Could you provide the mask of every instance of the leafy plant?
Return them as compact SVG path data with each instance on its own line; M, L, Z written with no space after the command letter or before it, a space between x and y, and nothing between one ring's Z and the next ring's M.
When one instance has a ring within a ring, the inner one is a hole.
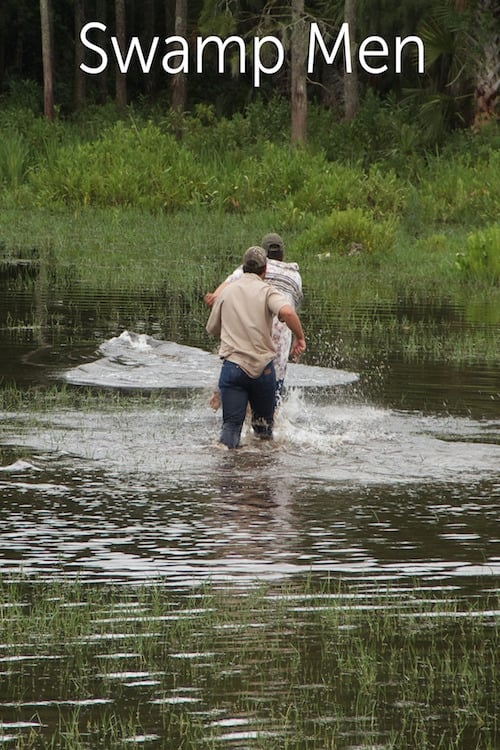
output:
M40 205L50 205L53 201L69 205L120 206L139 206L151 210L156 209L171 210L190 203L195 196L203 193L205 184L202 171L190 154L168 134L162 133L156 125L149 123L136 127L131 127L122 122L118 122L95 141L61 148L51 164L46 167L42 166L33 173L31 180Z
M468 277L479 278L486 277L492 281L496 282L500 281L500 224L496 224L491 226L484 230L477 231L470 234L467 239L465 252L457 254L457 264L460 270Z
M358 208L337 211L333 211L326 217L315 222L313 226L302 234L297 241L296 248L300 253L307 255L313 253L326 259L330 253L345 255L373 254L390 251L395 243L397 224L396 219L390 218L383 220L376 220L373 214Z

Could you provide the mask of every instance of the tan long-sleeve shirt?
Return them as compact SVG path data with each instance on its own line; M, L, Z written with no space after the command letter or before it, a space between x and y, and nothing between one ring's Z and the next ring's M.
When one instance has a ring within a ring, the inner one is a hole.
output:
M251 378L259 377L265 367L275 357L275 349L271 335L272 319L288 301L282 294L256 274L246 272L239 280L225 287L215 302L205 328L209 334L220 337L219 356L239 365Z

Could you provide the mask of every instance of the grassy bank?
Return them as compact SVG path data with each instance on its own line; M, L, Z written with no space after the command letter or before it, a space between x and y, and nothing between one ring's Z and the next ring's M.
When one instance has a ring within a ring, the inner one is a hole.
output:
M456 132L432 151L408 113L366 102L357 120L347 125L319 108L311 110L308 148L290 150L287 130L288 114L279 100L264 108L257 103L233 119L216 118L211 108L202 108L180 120L169 113L128 111L120 116L108 108L95 108L73 121L57 121L54 126L24 110L6 108L0 115L0 267L10 278L10 287L23 287L31 271L39 300L85 291L103 295L121 292L137 298L144 293L154 300L157 328L188 343L202 344L199 323L194 331L166 322L206 318L202 295L216 286L240 261L244 249L272 230L285 237L288 259L299 261L306 293L302 313L309 332L310 352L321 349L322 322L331 327L332 310L347 347L357 346L356 358L363 358L363 340L377 341L380 352L401 348L404 358L436 357L453 362L497 360L493 331L500 321L499 137L495 123L478 134ZM413 311L425 305L444 311L441 322ZM332 363L351 366L351 351L345 351ZM398 132L412 132L410 152L399 139ZM39 317L28 325L49 325Z
M265 232L278 229L286 239L287 259L299 261L306 295L301 314L308 331L310 363L358 368L377 351L379 356L398 350L405 359L420 361L425 358L458 364L465 362L497 362L498 354L494 331L500 320L500 286L487 274L469 275L457 263L457 255L467 242L467 236L457 228L416 238L397 228L392 248L371 251L355 247L352 252L338 252L321 243L306 240L316 225L304 217L284 226L274 209L237 214L199 208L170 214L148 212L132 208L88 208L75 210L7 209L0 213L0 231L4 269L13 269L20 260L32 265L32 277L14 271L8 288L20 290L33 283L38 300L49 300L55 296L67 300L67 306L86 296L100 300L95 312L95 324L107 329L114 318L118 329L145 324L140 330L199 346L210 348L214 343L203 333L207 310L202 297L239 264L243 250L260 239ZM60 309L50 312L43 306L27 318L9 320L11 331L51 327L56 332L60 323ZM73 336L78 334L78 318L72 315ZM122 308L125 300L129 300L131 316ZM114 312L112 297L117 296Z
M460 304L473 293L477 295L494 293L498 288L494 275L466 275L456 257L467 246L468 236L465 230L440 231L423 238L410 237L402 228L390 230L392 246L386 248L382 243L375 252L347 238L356 236L356 229L342 229L347 250L343 254L313 235L317 224L307 216L286 224L275 210L262 210L238 215L200 209L177 212L171 215L131 209L87 209L71 210L4 209L0 214L0 262L7 263L22 259L39 263L47 273L49 282L59 287L76 283L94 289L150 290L175 289L182 293L196 295L209 289L238 264L245 248L259 242L264 233L279 230L286 240L287 259L299 261L305 285L324 296L326 301L355 293L359 301L378 299L390 301L401 295L418 299L445 295Z
M213 748L239 730L239 740L254 740L262 748L320 748L352 744L390 748L493 749L498 738L498 632L487 604L463 605L459 600L414 589L373 594L325 584L321 587L258 589L244 594L207 588L185 599L157 583L147 587L101 586L68 581L34 582L0 582L0 643L2 659L10 665L2 693L0 735L15 734L9 748L85 748L98 745L115 748L146 741L150 747Z
M310 138L306 149L289 148L287 105L279 100L267 106L254 102L245 114L229 119L215 117L212 108L202 107L180 120L171 113L128 111L121 115L102 106L82 114L77 121L58 121L53 125L25 110L7 106L0 116L0 206L0 254L7 256L32 250L53 260L54 273L88 284L129 287L162 285L167 275L180 290L209 286L240 258L243 250L271 229L286 237L289 255L301 263L309 286L325 285L333 295L346 287L369 288L368 295L393 296L396 285L411 294L446 286L456 296L462 283L490 287L500 283L500 229L498 224L500 139L495 122L479 134L455 133L432 151L409 112L367 101L354 123L337 122L328 111L313 107L310 113ZM397 139L400 130L413 133L411 150Z

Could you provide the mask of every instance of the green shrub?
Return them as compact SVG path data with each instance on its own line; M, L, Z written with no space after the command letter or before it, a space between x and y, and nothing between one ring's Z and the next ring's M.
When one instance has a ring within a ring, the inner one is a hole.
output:
M292 149L289 145L283 146L272 143L265 143L259 153L244 156L235 166L234 161L228 163L224 173L218 176L222 203L225 207L234 208L245 211L254 208L275 206L291 195L295 195L303 186L311 169L311 163L318 165L310 153L299 149Z
M367 253L374 254L390 251L393 247L396 239L397 222L394 217L383 220L378 220L370 213L358 208L344 210L331 212L329 216L315 221L312 227L301 234L296 243L295 249L300 256L305 257L315 254L319 257L328 258L330 254L354 255Z
M466 242L466 247L464 253L457 254L457 265L467 278L480 279L488 279L495 282L500 282L500 225L496 224L491 226L484 230L477 231L468 235Z
M287 98L276 95L266 101L261 97L259 97L249 104L245 112L245 119L247 120L249 131L255 140L271 141L278 142L289 141L290 135L290 104Z
M459 224L468 223L478 226L496 220L500 203L500 181L498 177L500 170L500 152L492 150L486 159L471 160L467 152L451 160L438 158L433 161L427 174L420 184L417 197L421 221L445 224Z
M279 209L285 204L288 213L294 212L324 215L334 210L367 207L378 217L384 214L402 212L405 200L405 192L402 185L392 172L385 173L374 167L367 176L359 167L328 163L323 153L307 149L296 149L272 143L266 143L252 153L239 158L227 159L221 163L222 173L217 175L219 193L224 206L246 211L256 207L275 207Z
M415 108L409 103L397 102L394 97L380 98L368 89L357 115L352 121L340 120L337 108L327 108L311 105L308 110L308 131L311 144L319 144L330 161L338 163L360 165L367 169L372 165L377 164L402 176L413 175L422 167L424 154L427 144L425 128L419 127L415 114Z
M99 206L134 206L153 210L158 209L169 210L188 205L194 201L203 199L207 186L201 169L190 153L171 136L161 132L157 126L149 123L137 129L119 121L94 142L80 143L70 147L62 147L49 164L34 171L30 179L36 192L38 205L48 206L55 202L70 205Z
M394 214L399 215L404 211L407 201L407 188L397 176L393 169L388 168L384 169L379 165L372 165L369 170L364 187L364 200L361 206L366 207L372 210L376 217L380 217L389 214Z
M362 170L353 166L347 166L336 163L328 163L324 157L318 155L314 158L309 157L305 166L304 182L293 196L293 203L297 210L326 215L333 210L345 210L351 207L358 207L365 204L366 178Z
M7 83L7 93L2 96L0 102L2 111L21 109L29 110L33 113L40 113L42 108L43 98L43 90L41 85L32 80L27 79L23 80L14 78L10 78Z

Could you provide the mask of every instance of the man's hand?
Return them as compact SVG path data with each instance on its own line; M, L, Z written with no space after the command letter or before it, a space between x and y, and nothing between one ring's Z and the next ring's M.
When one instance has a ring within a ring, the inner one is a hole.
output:
M292 306L286 303L279 311L279 319L287 325L294 335L294 339L290 351L290 355L295 362L306 349L306 344L302 327L300 320Z
M208 307L212 307L223 289L227 286L227 281L223 281L213 292L206 293L204 296L204 300Z
M306 350L306 343L304 338L294 338L290 351L290 354L292 361L296 362L299 358L302 353Z

